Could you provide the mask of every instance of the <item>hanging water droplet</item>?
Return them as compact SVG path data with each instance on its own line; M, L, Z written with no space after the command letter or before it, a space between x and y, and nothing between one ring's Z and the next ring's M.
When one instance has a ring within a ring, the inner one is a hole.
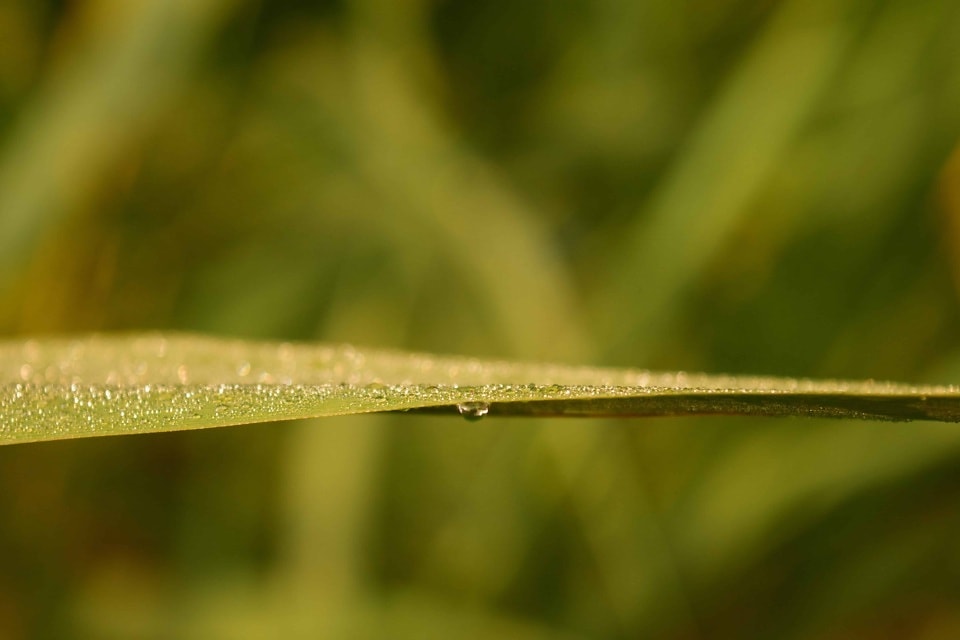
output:
M488 414L490 407L489 403L481 402L466 402L457 405L457 409L461 416L470 421L474 421L479 420L483 417Z

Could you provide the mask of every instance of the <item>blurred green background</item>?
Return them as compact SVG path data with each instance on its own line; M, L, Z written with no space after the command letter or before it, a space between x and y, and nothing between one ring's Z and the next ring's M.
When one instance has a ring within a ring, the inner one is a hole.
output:
M7 336L157 329L294 340L320 340L486 356L717 372L955 382L960 378L960 4L949 0L335 0L0 0L0 331ZM0 634L1 638L960 638L960 430L957 426L718 418L599 421L488 420L476 424L440 417L374 416L0 448Z

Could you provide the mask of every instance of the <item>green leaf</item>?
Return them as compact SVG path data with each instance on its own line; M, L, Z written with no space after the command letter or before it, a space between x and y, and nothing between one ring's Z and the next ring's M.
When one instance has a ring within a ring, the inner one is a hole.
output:
M911 386L885 382L822 381L641 371L507 362L378 350L362 351L347 345L265 343L194 336L153 334L0 342L0 444L90 436L180 430L312 417L388 411L459 413L471 419L489 415L588 416L643 416L714 414L960 421L960 389L956 386Z

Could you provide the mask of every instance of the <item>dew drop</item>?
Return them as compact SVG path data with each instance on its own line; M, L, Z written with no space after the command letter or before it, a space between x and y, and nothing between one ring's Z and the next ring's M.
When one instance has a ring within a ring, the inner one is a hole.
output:
M489 403L481 402L466 402L457 405L457 409L461 416L462 416L469 421L476 421L488 414L490 406Z
M377 382L373 382L366 385L366 389L370 392L371 397L375 399L381 400L385 399L387 395L386 392L387 388L384 384Z

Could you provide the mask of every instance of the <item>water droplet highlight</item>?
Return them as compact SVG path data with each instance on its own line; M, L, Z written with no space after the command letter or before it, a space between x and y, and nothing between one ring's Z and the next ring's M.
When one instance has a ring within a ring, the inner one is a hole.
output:
M481 402L466 402L457 405L457 409L461 416L462 416L469 421L476 421L488 414L490 407L489 403Z

